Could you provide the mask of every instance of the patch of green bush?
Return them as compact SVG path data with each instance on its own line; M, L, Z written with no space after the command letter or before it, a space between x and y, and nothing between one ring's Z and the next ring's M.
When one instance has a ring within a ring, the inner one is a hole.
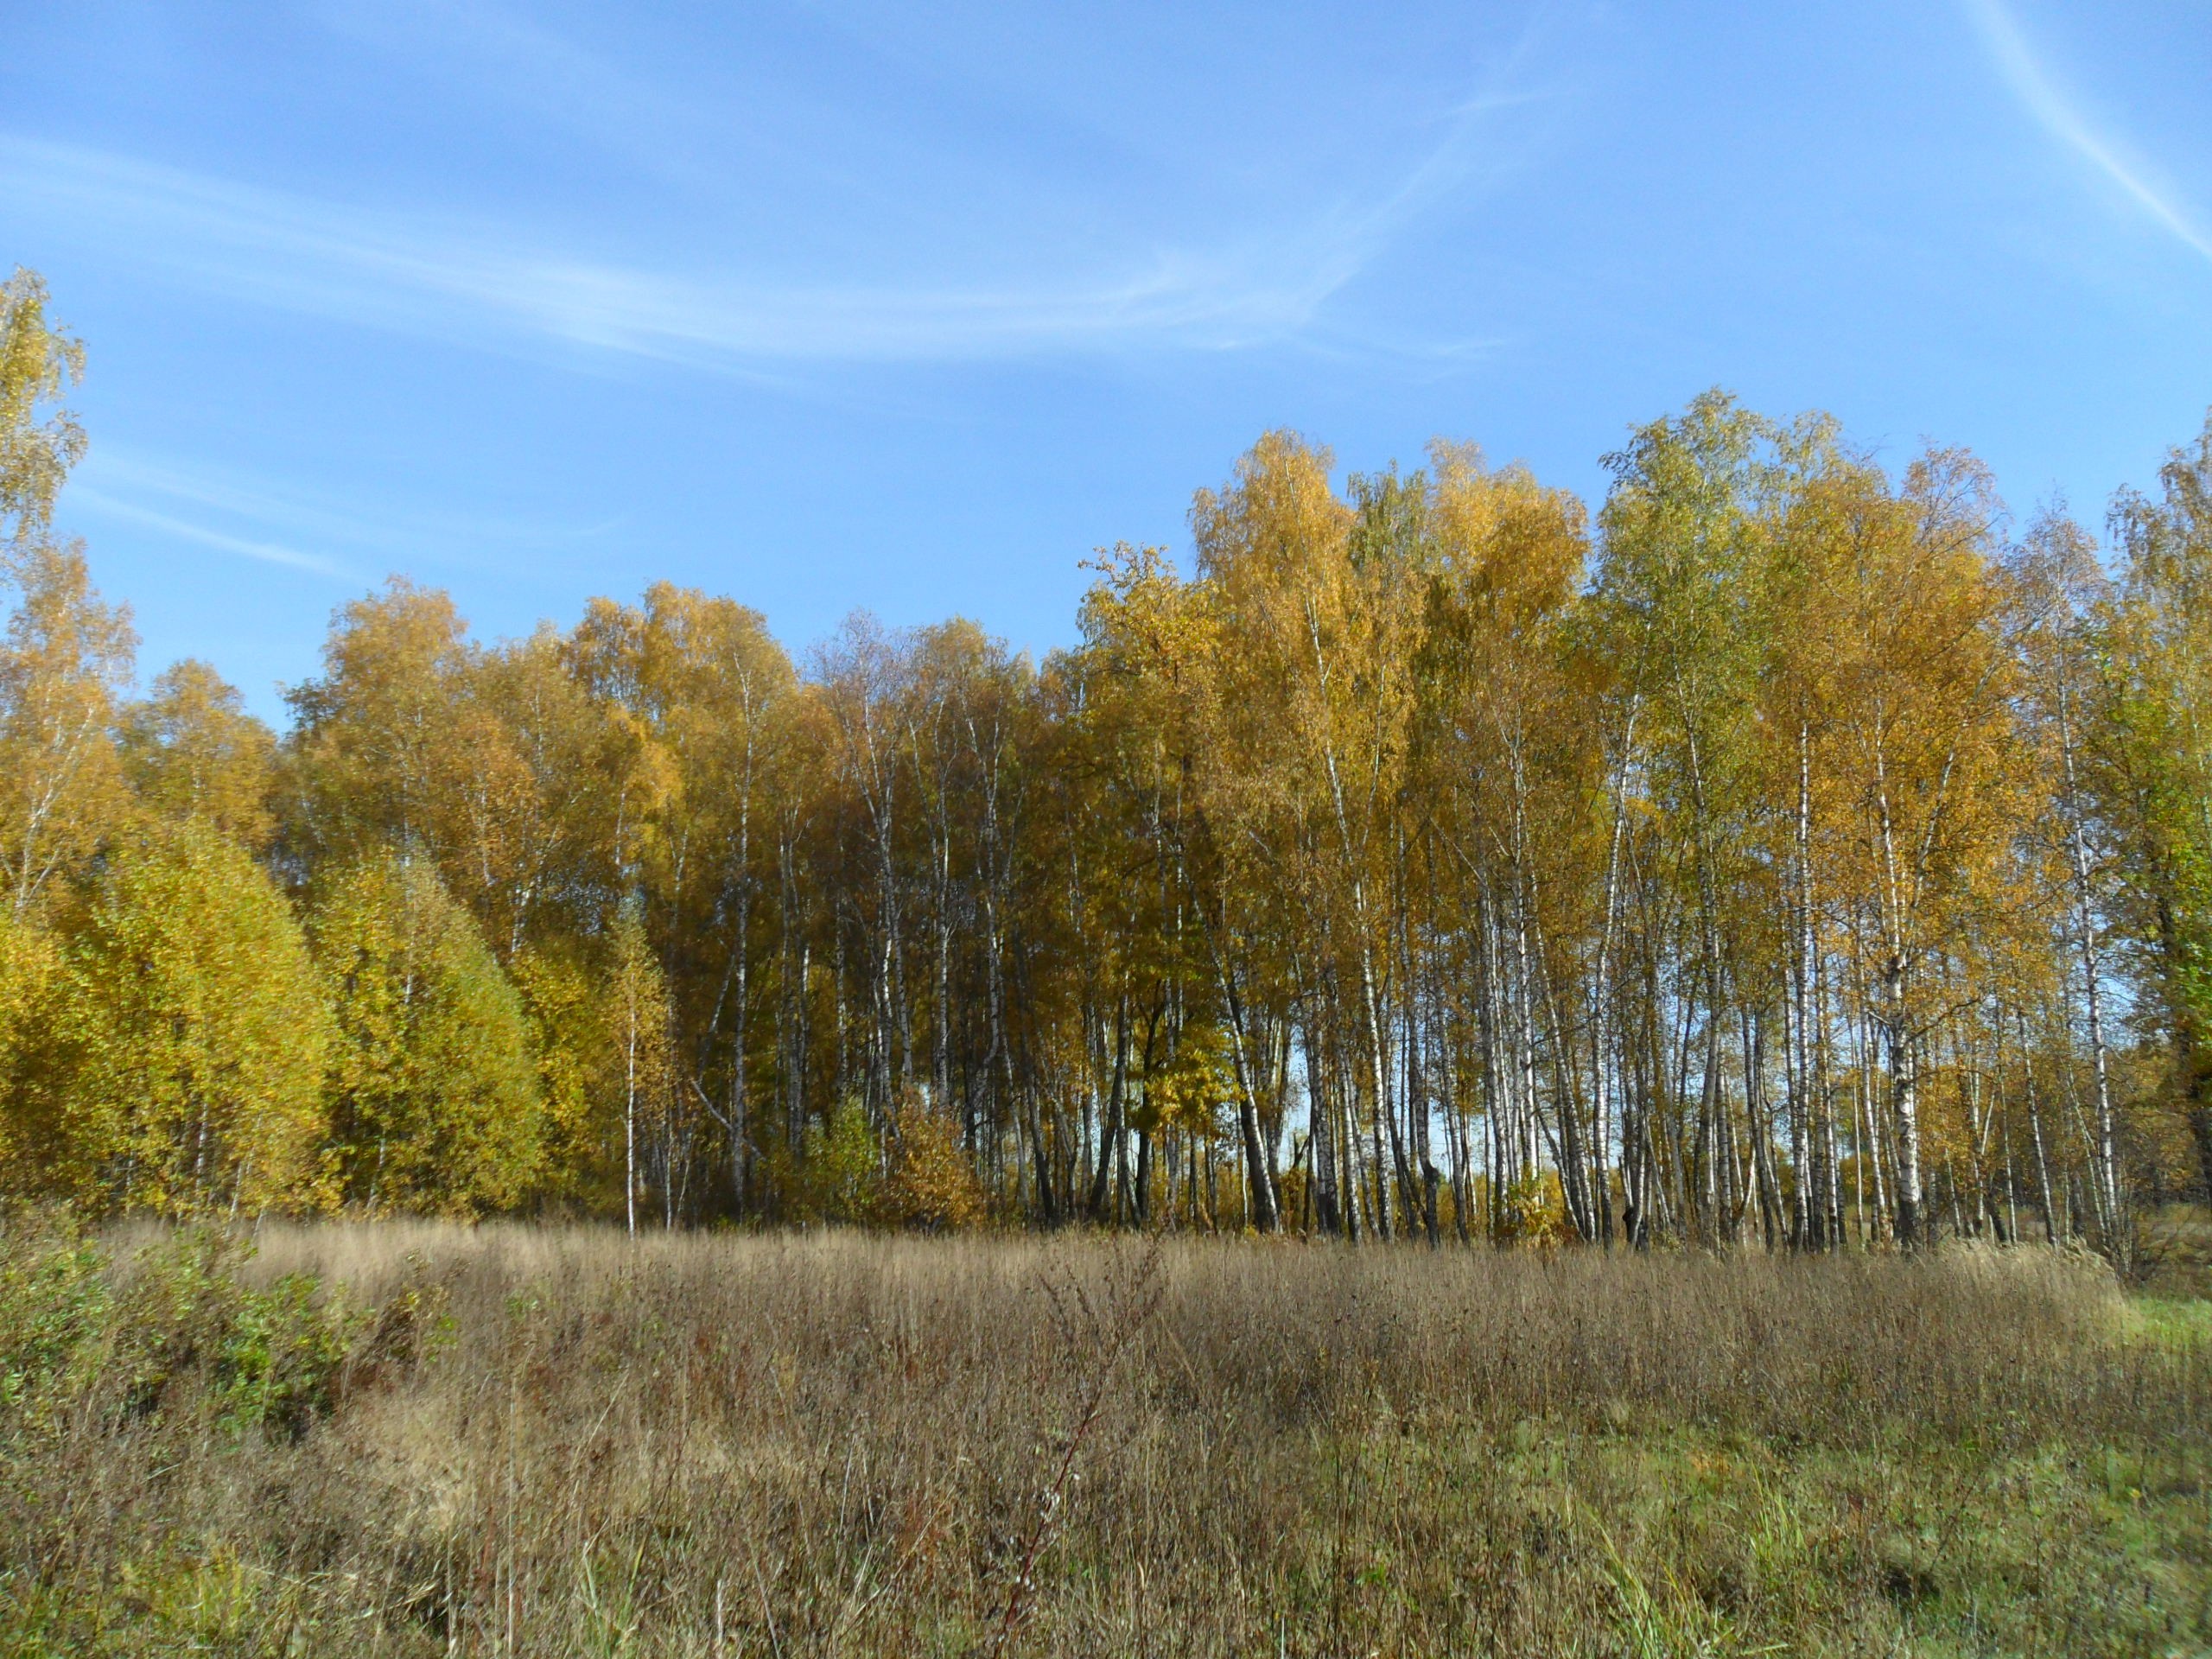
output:
M243 1272L254 1253L251 1243L213 1225L180 1229L118 1261L110 1249L63 1217L30 1213L9 1218L0 1238L0 1435L11 1440L52 1429L64 1418L87 1411L109 1422L151 1415L186 1395L230 1433L255 1428L296 1437L332 1408L334 1389L359 1339L376 1321L306 1274L291 1273L257 1287Z

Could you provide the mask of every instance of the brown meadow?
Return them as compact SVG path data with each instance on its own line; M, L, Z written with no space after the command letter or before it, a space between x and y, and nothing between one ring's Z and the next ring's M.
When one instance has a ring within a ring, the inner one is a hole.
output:
M1460 1251L1139 1239L681 1235L631 1240L601 1230L391 1224L265 1229L252 1257L149 1235L99 1269L117 1312L68 1381L14 1399L6 1415L6 1652L690 1654L2168 1653L2212 1641L2209 1348L2199 1305L2132 1303L2094 1262L2037 1251L1946 1250L1929 1259ZM280 1344L274 1315L216 1314L226 1281L314 1309L353 1308L308 1405L240 1420L237 1355ZM22 1306L37 1243L22 1225L10 1236L11 1297ZM165 1319L180 1332L151 1371L132 1335Z

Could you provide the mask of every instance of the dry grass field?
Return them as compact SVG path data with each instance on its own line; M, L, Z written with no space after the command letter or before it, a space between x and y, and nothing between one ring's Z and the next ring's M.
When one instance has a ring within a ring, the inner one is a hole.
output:
M2200 1302L2129 1300L2095 1264L2030 1251L1830 1260L1484 1253L1141 1240L673 1236L396 1224L264 1230L253 1253L204 1234L78 1241L52 1224L16 1220L0 1253L0 1654L682 1655L2176 1654L2212 1646L2212 1334Z

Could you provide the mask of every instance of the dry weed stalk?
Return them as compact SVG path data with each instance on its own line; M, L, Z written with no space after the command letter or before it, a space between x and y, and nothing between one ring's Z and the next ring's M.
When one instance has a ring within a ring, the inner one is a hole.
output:
M1061 1530L1068 1491L1077 1478L1077 1456L1101 1414L1126 1353L1158 1313L1161 1293L1161 1236L1151 1234L1134 1268L1124 1273L1125 1261L1118 1256L1108 1277L1103 1305L1095 1301L1080 1279L1069 1274L1058 1283L1050 1274L1039 1272L1038 1282L1049 1300L1064 1351L1072 1360L1090 1360L1079 1405L1053 1475L1039 1498L1036 1516L1009 1588L1005 1606L982 1651L997 1658L1022 1626L1032 1599L1037 1561Z

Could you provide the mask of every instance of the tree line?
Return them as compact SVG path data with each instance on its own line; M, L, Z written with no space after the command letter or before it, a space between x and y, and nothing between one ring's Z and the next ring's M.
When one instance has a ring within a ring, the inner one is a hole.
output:
M1192 505L1192 565L1124 544L1096 558L1075 645L1033 662L964 620L900 632L860 615L798 662L742 604L664 583L516 640L475 640L446 594L400 579L337 610L316 677L286 690L290 728L272 732L207 664L183 661L137 690L132 632L51 517L85 438L62 402L83 361L34 275L0 289L0 529L14 607L0 644L0 1186L105 1211L570 1212L665 1228L723 1222L1164 1225L1366 1236L1840 1247L1956 1233L2126 1249L2142 1207L2203 1192L2212 1152L2212 423L2142 493L2116 494L2100 543L2059 505L2016 524L1974 456L1936 448L1890 471L1820 415L1776 422L1717 391L1629 433L1599 507L1460 444L1340 485L1325 448L1271 432Z

